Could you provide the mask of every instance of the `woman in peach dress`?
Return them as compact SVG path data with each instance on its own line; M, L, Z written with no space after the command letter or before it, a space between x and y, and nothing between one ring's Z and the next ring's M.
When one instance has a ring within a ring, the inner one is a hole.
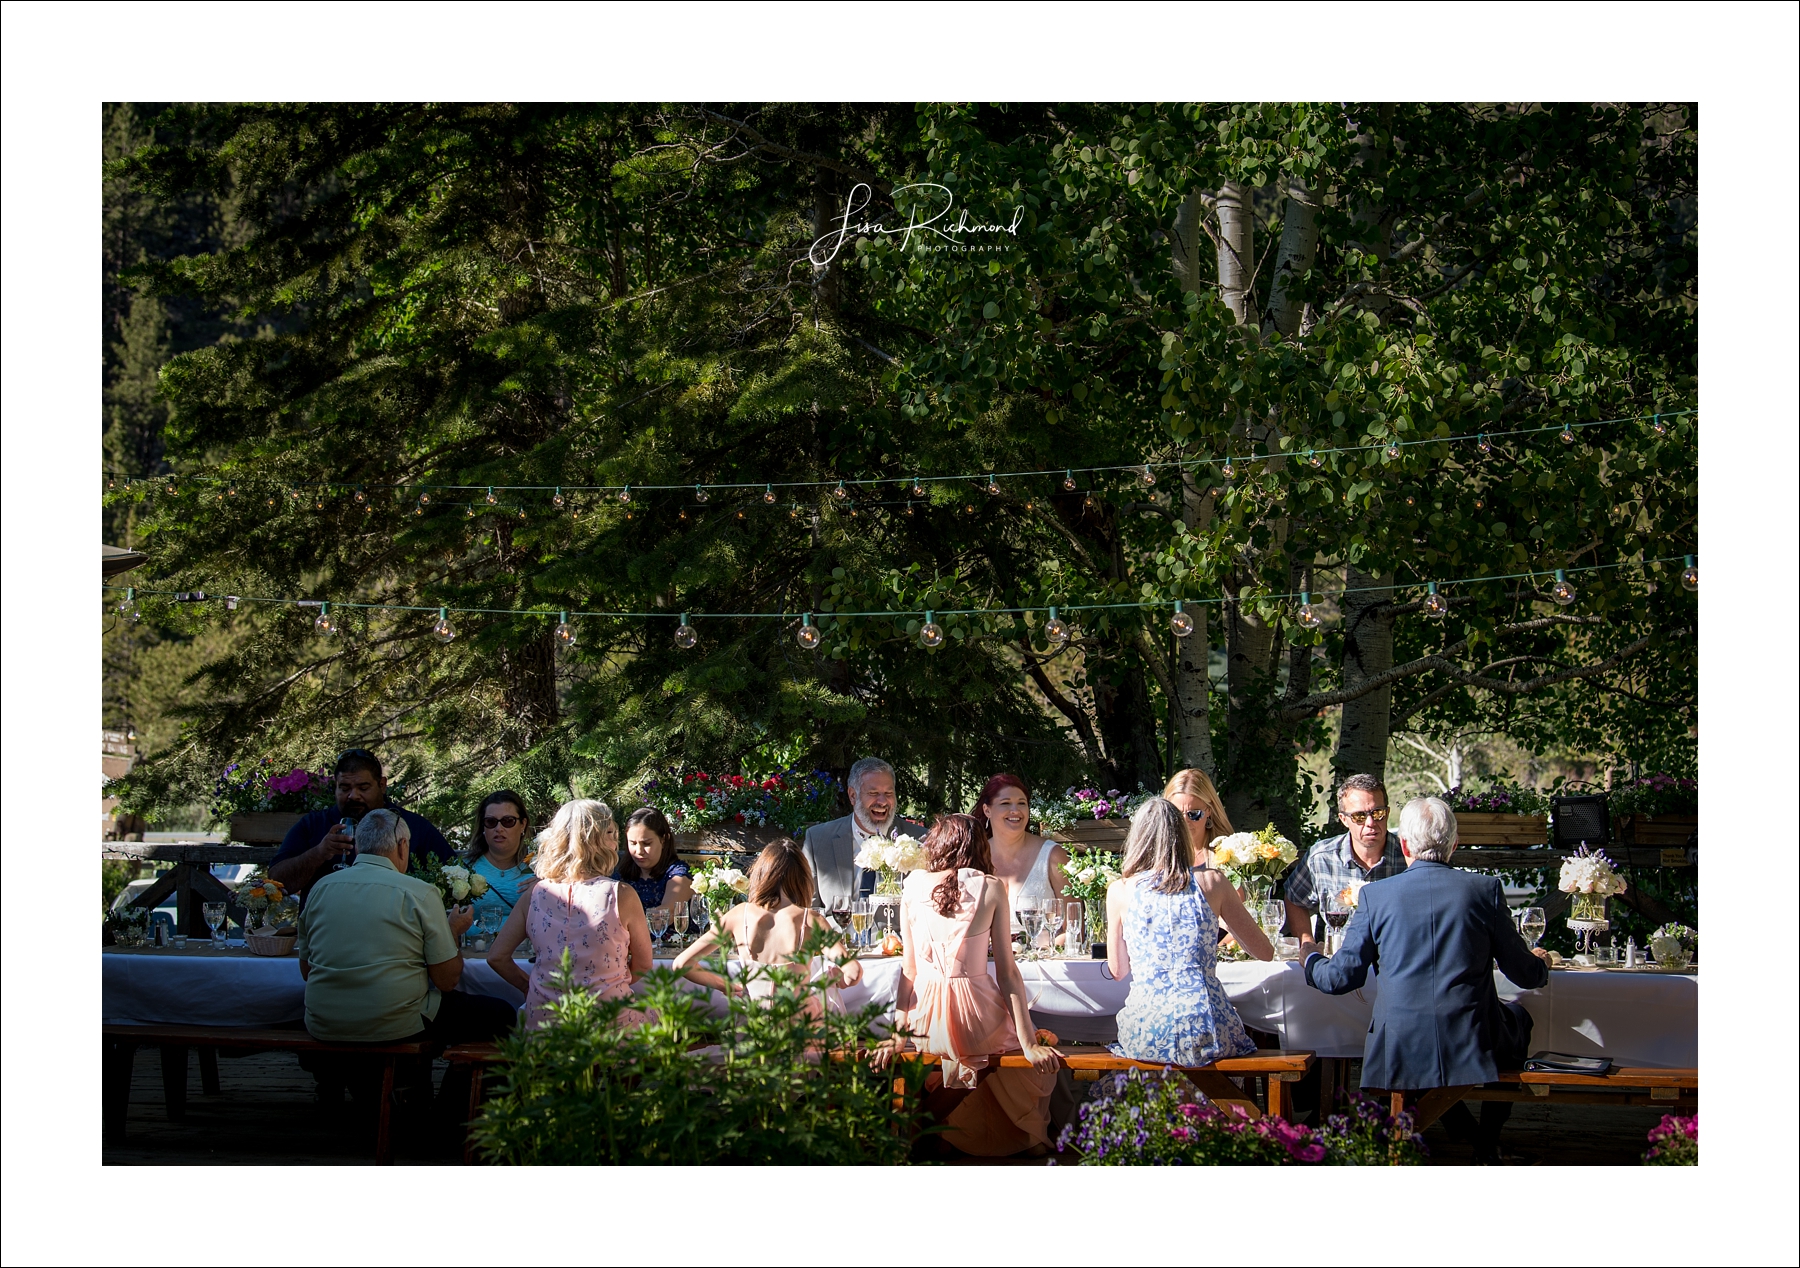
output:
M1049 1100L1062 1059L1054 1048L1038 1044L1024 985L1011 951L1011 916L1005 883L992 875L985 831L971 815L942 815L923 841L929 863L907 877L902 894L901 931L904 947L894 1045L877 1055L882 1065L910 1031L915 1047L941 1056L942 1089L974 1091L947 1115L944 1141L967 1154L993 1157L1048 1149ZM1009 1052L1023 1052L1030 1069L996 1069L982 1076L993 1057ZM994 976L987 971L991 951Z

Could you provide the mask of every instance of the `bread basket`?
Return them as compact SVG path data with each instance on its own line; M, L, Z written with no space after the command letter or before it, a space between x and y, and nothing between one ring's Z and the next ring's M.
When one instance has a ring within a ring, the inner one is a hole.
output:
M246 934L245 943L248 950L257 955L276 957L292 954L297 937L291 933L280 934L270 931L251 931Z

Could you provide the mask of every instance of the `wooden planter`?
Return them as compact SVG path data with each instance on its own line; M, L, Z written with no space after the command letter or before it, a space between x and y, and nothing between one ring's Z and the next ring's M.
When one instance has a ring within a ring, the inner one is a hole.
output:
M1467 846L1531 846L1544 844L1547 840L1547 820L1545 816L1501 813L1458 812L1456 816L1459 844Z
M297 813L279 813L270 812L236 814L231 816L229 822L229 840L246 844L281 844L287 832L304 816Z
M1697 813L1653 815L1623 815L1614 821L1614 839L1630 844L1659 847L1682 847L1697 839Z
M1115 851L1122 850L1129 828L1129 821L1122 819L1078 821L1068 829L1049 833L1051 837L1066 844L1075 844L1085 847L1097 846Z
M749 827L729 825L718 825L695 832L676 833L676 848L678 857L690 862L726 854L744 854L753 856L760 853L764 846L776 840L791 839L790 834L781 829L772 827Z

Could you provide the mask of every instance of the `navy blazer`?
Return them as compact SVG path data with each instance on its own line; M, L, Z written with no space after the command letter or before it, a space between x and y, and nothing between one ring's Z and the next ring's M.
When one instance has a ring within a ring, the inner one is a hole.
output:
M1371 968L1378 971L1379 986L1360 1079L1364 1087L1409 1090L1484 1084L1498 1077L1494 1054L1507 1024L1491 973L1496 961L1509 980L1524 988L1542 987L1548 980L1548 965L1531 953L1508 914L1500 880L1438 863L1415 862L1403 873L1365 886L1336 956L1310 956L1304 970L1308 983L1329 994L1344 994L1365 984Z

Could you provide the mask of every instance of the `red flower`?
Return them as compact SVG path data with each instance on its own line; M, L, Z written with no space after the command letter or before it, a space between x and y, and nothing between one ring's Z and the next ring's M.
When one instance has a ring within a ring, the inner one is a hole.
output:
M697 810L704 810L706 806L706 801L703 796L694 798L694 803Z

